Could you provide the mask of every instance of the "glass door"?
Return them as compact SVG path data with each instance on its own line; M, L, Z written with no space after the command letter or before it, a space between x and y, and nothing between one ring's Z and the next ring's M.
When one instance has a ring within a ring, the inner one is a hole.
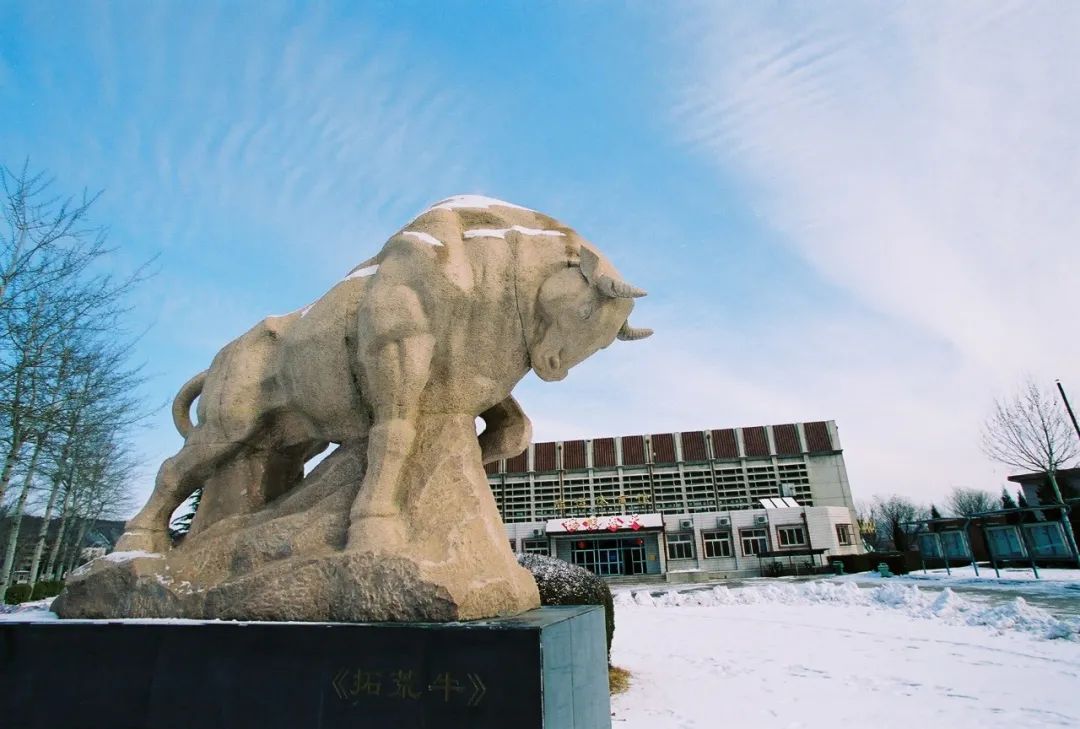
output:
M625 568L624 574L631 575L646 574L646 564L643 544L639 545L636 539L624 539L622 551Z

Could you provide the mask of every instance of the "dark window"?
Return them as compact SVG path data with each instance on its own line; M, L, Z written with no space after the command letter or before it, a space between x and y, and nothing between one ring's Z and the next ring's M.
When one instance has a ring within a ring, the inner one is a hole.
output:
M762 528L756 528L752 529L740 529L740 537L743 555L752 556L768 551L768 533L766 529Z
M778 541L780 546L789 548L805 546L806 542L804 527L800 526L781 526L777 528Z
M694 540L692 531L683 533L675 533L667 535L667 551L669 560L685 559L694 559Z
M836 524L836 530L838 541L841 546L848 546L854 544L854 532L851 524Z
M731 535L729 531L725 530L721 531L707 531L703 532L703 539L705 556L708 558L731 557L732 553Z
M549 548L547 539L543 538L537 538L535 539L527 539L523 540L523 551L526 553L532 554L549 555Z

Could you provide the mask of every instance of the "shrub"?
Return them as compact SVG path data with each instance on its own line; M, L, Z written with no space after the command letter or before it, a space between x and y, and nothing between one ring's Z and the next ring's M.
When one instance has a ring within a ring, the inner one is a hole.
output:
M610 589L605 581L591 572L575 565L553 557L531 554L520 554L518 558L519 563L531 572L537 584L542 605L600 605L604 606L607 649L610 664L610 651L615 627L613 598Z
M34 585L31 600L39 600L57 596L62 590L64 585L63 581L40 581Z
M7 590L5 596L5 603L12 605L28 601L31 597L31 588L29 584L13 584Z
M903 553L897 552L872 552L858 555L835 555L827 558L831 561L840 561L844 563L846 573L854 573L872 571L876 571L879 562L885 562L893 573L899 575L907 574L911 569L919 567L918 553L912 552Z

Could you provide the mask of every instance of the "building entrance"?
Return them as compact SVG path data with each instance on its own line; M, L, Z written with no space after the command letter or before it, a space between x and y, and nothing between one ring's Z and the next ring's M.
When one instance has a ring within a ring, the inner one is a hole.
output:
M644 541L641 537L622 537L624 538L580 540L573 542L571 553L572 563L587 569L600 576L633 575L646 573Z

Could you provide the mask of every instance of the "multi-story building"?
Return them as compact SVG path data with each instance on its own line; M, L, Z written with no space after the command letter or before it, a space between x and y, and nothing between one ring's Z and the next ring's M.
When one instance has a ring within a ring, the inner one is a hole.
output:
M828 556L863 552L835 421L817 422L534 443L523 454L486 466L490 485L514 551L552 554L607 576L647 574L756 575L776 561L790 569L811 563L820 565Z

